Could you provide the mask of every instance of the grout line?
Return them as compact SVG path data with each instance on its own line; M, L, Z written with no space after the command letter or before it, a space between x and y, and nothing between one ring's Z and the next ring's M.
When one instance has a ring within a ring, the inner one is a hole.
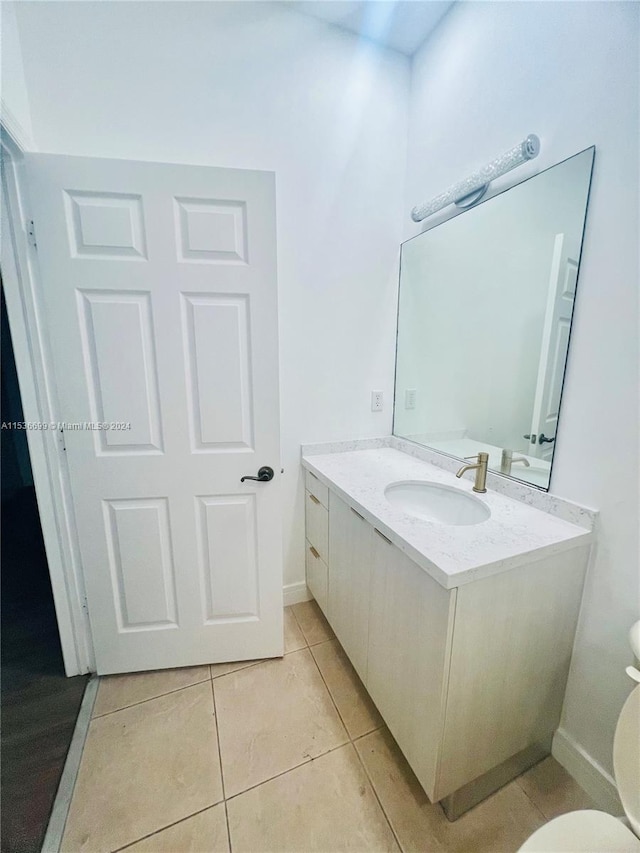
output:
M115 849L112 853L119 853L129 848L138 843L154 836L168 829L178 825L223 803L223 800L209 805L199 810L177 820L165 826L159 828L148 834L134 840L121 847Z
M328 637L313 643L308 644L309 648L311 648L322 644L328 642L332 642L338 638L334 636L332 637Z
M284 654L280 657L267 658L256 661L248 666L239 668L228 673L224 673L217 676L212 677L212 682L238 674L248 669L277 661L280 661L285 657L304 651L309 651L309 647L306 645L298 649L294 649Z
M341 714L315 657L311 651L311 657L312 657L339 716L348 735L351 747L355 753L357 758L370 785L374 796L380 808L400 851L404 850L387 814L383 806L372 779L369 774L355 745L355 741L367 736L375 731L379 731L379 728L366 733L355 738L351 735Z
M166 691L139 701L123 706L122 707L93 716L92 719L101 719L127 709L132 708L153 700L159 698L173 694L205 682L211 678L208 676L200 681L199 681L171 690Z
M353 738L354 745L361 740L377 732L383 731L387 727L383 720L381 725L364 733L357 736Z
M308 757L307 759L291 767L252 785L245 789L231 795L227 798L226 803L230 801L260 787L265 784L286 775L291 772L315 761L335 751L352 745L350 741L345 741L317 755Z
M215 675L210 671L210 678L214 681L219 678L234 674L239 671L257 666L266 662L279 659L280 658L267 658L256 660L230 672ZM282 658L311 647L293 610L293 605L289 605L284 609L290 609L295 622L303 639L304 645L299 648L283 652ZM325 642L330 642L333 638L326 638L312 645L318 645ZM215 664L209 664L209 667L217 665Z
M323 681L328 691L336 710L347 732L350 742L355 743L355 741L384 728L385 724L381 716L381 724L363 733L356 736L351 736L350 732L334 698L328 683L325 679L321 669L310 646L311 655ZM314 648L326 642L328 643L337 642L344 654L347 655L335 636L332 640L323 641L323 643L314 644ZM362 685L367 696L375 708L375 704L369 695L366 688L357 674L358 673L354 673Z
M221 784L222 788L223 800L226 800L224 777L222 769L222 763L220 742L219 727L218 723L219 719L216 706L214 682L212 678L211 683L212 699L216 729L216 739L219 762L220 766Z
M306 647L310 647L304 631L296 615L293 604L291 607L291 612L303 638Z
M312 644L313 648L320 645L338 642L339 646L340 645L338 640L337 642L337 637L333 636L334 637L326 638L318 642Z
M217 675L211 675L212 682L219 679L256 666L276 660L280 660L280 657L270 657L272 658L267 658L256 660L243 666L226 673L221 673ZM305 645L301 646L301 647L284 652L282 656L283 658L291 654L310 648L305 640ZM212 664L209 666L214 666L217 664Z
M309 641L302 626L295 613L292 609L293 616L299 628L307 647L311 648L313 646L317 645L337 639L329 624L329 628L331 631L331 636L326 637L314 642ZM315 601L316 607L320 612L321 618L328 624L326 618ZM312 603L310 602L300 602L303 603ZM290 606L293 608L295 605Z
M516 782L520 790L522 791L529 801L542 817L545 822L546 823L553 819L548 817L542 810L542 809L534 800L519 782L520 779L523 774L519 774L521 775L510 781Z
M309 650L313 661L324 685L328 693L332 703L344 728L350 743L353 743L353 739L334 698L331 689L326 681L318 663L310 647Z
M216 704L214 680L215 679L211 678L211 685L214 714L214 718L216 729L216 738L218 753L222 791L225 813L225 817L229 847L230 852L232 847L226 800L226 796L224 776L221 751L219 725L219 718Z
M365 764L354 742L352 742L352 746L359 762L367 779L368 780L376 800L395 840L398 846L399 850L404 852L405 849L401 843L400 839L395 830L390 818L385 809L372 778L369 773Z
M271 660L276 660L279 658L267 658L256 660L252 662L226 673L221 673L217 675L211 675L211 680L214 681L220 678L225 677L229 675L233 675L238 672L251 668ZM209 666L214 666L218 664L212 664Z
M232 846L230 830L228 809L227 800L225 799L223 803L225 812L225 816L227 829L227 836L229 847L230 853L232 853L233 848Z
M53 805L42 847L42 853L56 853L60 850L81 762L99 684L99 677L92 675L86 685L71 741Z
M216 676L212 676L211 680L215 682L217 680L240 672L275 660L276 661L282 659L279 657L275 657L258 660L246 666L241 667L228 673L222 673ZM327 642L331 642L331 640L324 640L320 642L312 645L314 646L305 645L299 648L290 650L282 655L283 658L301 651L310 650L312 648ZM107 712L111 714L116 712ZM186 688L178 688L182 690ZM146 702L150 700L142 700Z

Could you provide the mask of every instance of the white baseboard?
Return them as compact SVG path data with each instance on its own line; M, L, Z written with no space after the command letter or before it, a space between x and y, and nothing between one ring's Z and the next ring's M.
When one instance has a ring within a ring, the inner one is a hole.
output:
M307 601L313 599L307 587L305 582L297 582L299 583L288 584L283 587L283 598L285 607L295 604Z
M616 816L624 815L624 811L618 795L616 785L612 776L594 759L563 729L559 728L555 734L552 746L552 755L575 779L601 809Z

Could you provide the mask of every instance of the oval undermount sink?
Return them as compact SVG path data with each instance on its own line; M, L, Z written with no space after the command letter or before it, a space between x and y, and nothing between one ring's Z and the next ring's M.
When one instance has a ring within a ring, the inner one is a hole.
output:
M474 525L487 520L491 514L489 507L479 499L453 487L426 481L403 481L394 483L386 487L384 494L389 503L407 514L427 521L452 525Z

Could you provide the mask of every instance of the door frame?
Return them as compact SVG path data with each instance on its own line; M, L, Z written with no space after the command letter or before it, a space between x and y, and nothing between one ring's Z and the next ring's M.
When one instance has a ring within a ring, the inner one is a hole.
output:
M8 317L25 422L52 424L61 421L49 344L44 323L41 299L37 251L28 232L29 204L23 171L23 156L26 150L15 127L3 117L0 121L0 142L2 161L2 273ZM95 671L95 662L66 456L60 431L55 429L39 430L26 430L29 452L56 613L66 676Z

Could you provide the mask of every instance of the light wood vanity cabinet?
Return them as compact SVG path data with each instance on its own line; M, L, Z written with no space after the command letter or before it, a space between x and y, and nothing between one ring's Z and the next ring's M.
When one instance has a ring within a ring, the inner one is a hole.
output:
M307 575L307 583L388 726L431 801L442 801L448 815L454 818L550 752L552 738L559 722L588 553L585 545L447 590L331 491L328 495L328 564L323 564L327 583L318 584L314 563Z

